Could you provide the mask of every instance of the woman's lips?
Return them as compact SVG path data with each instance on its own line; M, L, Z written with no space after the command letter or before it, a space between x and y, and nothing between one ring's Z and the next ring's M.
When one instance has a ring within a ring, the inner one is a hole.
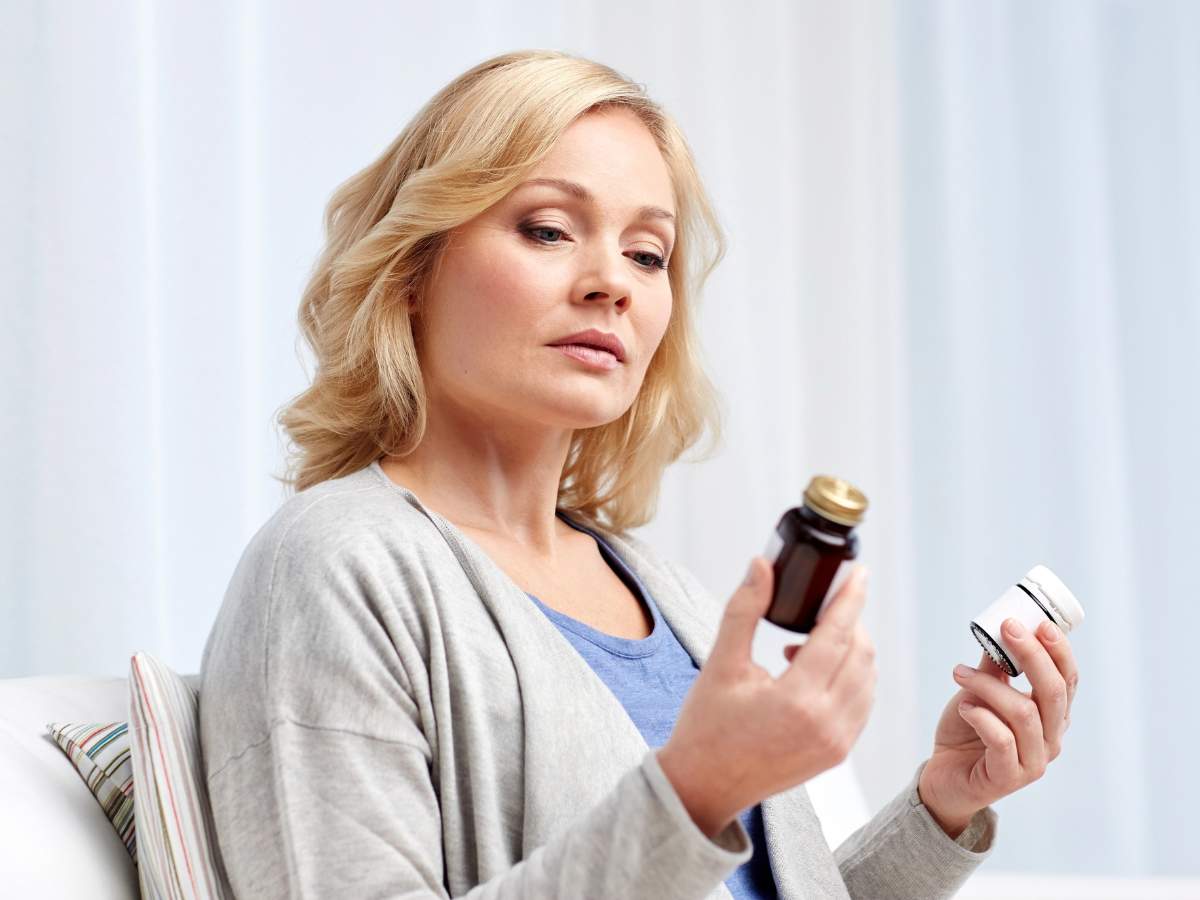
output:
M610 370L616 368L622 364L613 354L605 350L577 344L554 345L550 347L597 370Z

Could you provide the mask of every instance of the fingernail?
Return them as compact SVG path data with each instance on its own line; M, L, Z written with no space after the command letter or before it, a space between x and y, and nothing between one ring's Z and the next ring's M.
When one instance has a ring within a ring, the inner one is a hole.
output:
M860 587L865 587L868 581L869 571L866 566L860 565L859 568L858 575Z
M969 711L975 708L976 704L972 702L967 700L962 700L959 705L959 709L963 711Z
M1015 619L1008 619L1005 623L1006 630L1009 636L1016 638L1022 637L1025 633L1025 628L1022 623Z
M954 668L954 673L957 677L966 678L978 671L961 663Z
M1062 635L1061 631L1055 623L1047 621L1042 627L1042 635L1046 641L1052 643L1058 641Z
M754 558L752 559L744 579L743 584L748 587L753 587L756 577L757 569Z

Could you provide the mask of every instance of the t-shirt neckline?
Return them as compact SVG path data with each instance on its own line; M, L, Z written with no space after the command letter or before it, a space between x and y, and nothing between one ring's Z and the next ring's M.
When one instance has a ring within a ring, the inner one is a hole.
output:
M650 609L654 625L651 634L644 638L628 638L609 634L554 609L532 594L524 592L553 621L604 649L617 655L632 658L648 656L659 648L666 626L657 605L637 574L596 530L573 520L560 508L555 513L571 527L588 534L596 541L602 555L619 576L624 572L627 582L632 581L639 598ZM377 457L368 466L387 487L413 499L429 514L437 516L436 512L428 509L412 490L394 481L382 468ZM447 525L454 526L451 522L439 516Z

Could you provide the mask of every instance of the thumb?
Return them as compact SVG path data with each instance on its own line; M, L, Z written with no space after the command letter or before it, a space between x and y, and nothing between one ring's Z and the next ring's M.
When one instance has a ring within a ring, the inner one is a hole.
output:
M774 575L773 568L764 557L754 556L744 579L728 601L710 657L725 663L740 663L750 660L752 641L760 619L764 616L770 605Z

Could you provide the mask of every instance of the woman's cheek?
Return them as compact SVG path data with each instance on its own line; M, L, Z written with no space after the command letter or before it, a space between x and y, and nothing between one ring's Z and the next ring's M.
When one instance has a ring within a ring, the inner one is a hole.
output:
M664 339L669 326L672 309L671 300L669 296L663 305L662 310L656 322L655 337L651 339L648 345L649 352L646 355L645 364L648 366L649 359L652 358Z

